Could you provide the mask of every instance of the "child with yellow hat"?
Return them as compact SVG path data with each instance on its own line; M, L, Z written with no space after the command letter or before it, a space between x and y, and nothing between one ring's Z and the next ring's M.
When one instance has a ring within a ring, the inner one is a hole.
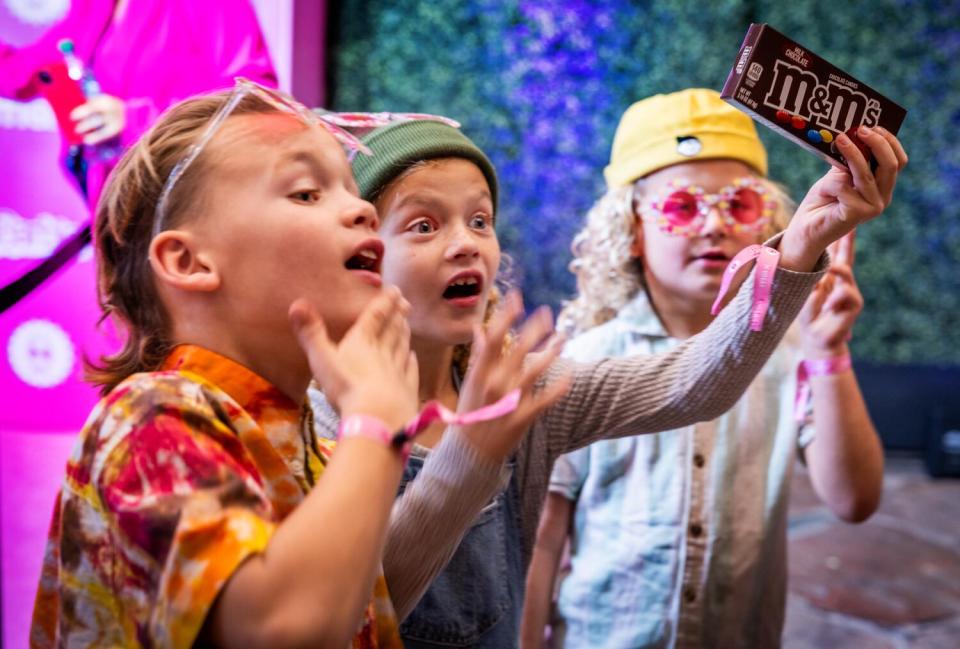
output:
M528 578L521 646L542 646L558 565L569 533L572 569L560 584L552 646L607 648L714 646L779 647L785 610L787 500L795 456L805 460L815 492L839 518L858 523L871 515L880 501L883 465L882 449L850 367L847 342L863 302L852 273L852 233L831 248L834 258L829 272L809 297L797 322L740 400L717 419L662 433L601 441L561 457L555 464ZM626 111L617 129L605 174L608 190L591 209L572 246L579 293L560 313L561 326L578 335L566 346L565 355L579 361L661 353L707 328L735 274L729 271L757 253L758 245L785 228L793 207L782 188L767 178L767 156L752 121L708 89L690 89L639 101ZM807 210L837 191L835 184L857 174L834 168L815 185L801 207ZM901 170L907 158L895 136L874 128L863 135L873 140L886 139Z

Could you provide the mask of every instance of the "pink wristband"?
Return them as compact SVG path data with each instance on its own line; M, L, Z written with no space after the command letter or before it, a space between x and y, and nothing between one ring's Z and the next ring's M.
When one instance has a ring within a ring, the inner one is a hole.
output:
M395 447L400 451L402 460L406 462L411 450L414 439L434 421L440 420L448 424L464 425L491 420L510 413L517 408L521 394L518 387L496 402L469 412L458 414L451 411L435 400L428 402L413 420L397 432L391 432L383 421L371 416L360 414L351 415L342 420L338 429L338 440L353 437L362 437L375 440Z
M796 422L803 421L808 403L811 396L810 377L832 375L851 369L852 363L849 353L844 355L822 359L800 361L797 370L797 385L796 389L794 413Z
M513 390L496 402L462 414L454 413L442 405L439 401L433 400L425 404L418 415L404 428L404 433L413 438L434 421L439 419L448 424L466 425L491 420L510 413L516 409L522 392L518 388Z
M383 421L375 417L361 414L353 414L341 420L337 433L338 440L353 438L365 438L380 442L386 445L391 445L394 435Z
M727 292L736 273L746 264L755 259L757 260L754 285L753 304L751 312L750 328L753 332L762 330L764 319L769 306L773 280L780 256L779 251L773 248L754 244L747 247L740 251L728 265L724 272L719 293L711 309L711 314L715 315L719 312L721 303Z

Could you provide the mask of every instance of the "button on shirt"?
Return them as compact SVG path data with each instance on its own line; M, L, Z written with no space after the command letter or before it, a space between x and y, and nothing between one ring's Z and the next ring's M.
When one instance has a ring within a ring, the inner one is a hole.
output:
M185 345L175 348L160 371L133 375L112 390L95 408L69 458L65 478L54 511L31 631L31 646L154 647L192 647L221 588L245 558L264 550L278 524L296 507L320 477L334 444L316 439L302 408L266 381L238 363L199 347ZM352 647L401 647L396 622L384 582L381 576Z
M565 646L634 649L641 647L779 647L784 615L786 582L786 520L789 483L798 447L798 429L792 414L796 365L800 358L791 331L737 404L718 419L667 432L601 441L561 457L555 465L549 489L575 501L571 572L561 585L558 606L566 625ZM668 336L642 292L614 319L572 340L564 354L578 361L663 352L679 342Z

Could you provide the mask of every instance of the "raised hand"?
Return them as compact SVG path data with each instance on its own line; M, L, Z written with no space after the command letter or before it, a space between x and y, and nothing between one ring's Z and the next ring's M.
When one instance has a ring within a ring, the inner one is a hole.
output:
M833 167L813 185L799 206L785 233L780 245L781 265L789 269L810 270L828 245L839 239L859 225L881 214L891 201L898 174L906 166L908 158L898 138L881 127L861 127L857 135L869 149L877 162L876 173L872 172L868 162L855 143L845 134L838 135L836 143L849 165L849 169Z
M367 307L339 343L331 342L323 321L312 306L304 300L298 300L291 305L289 315L295 333L308 358L311 371L327 398L343 417L353 414L363 414L378 417L392 429L398 429L416 415L418 402L418 371L416 359L409 347L410 332L406 317L410 306L395 287L387 287Z
M807 360L841 355L847 352L846 342L851 338L853 326L862 309L864 301L856 282L853 271L855 240L855 231L852 231L830 246L831 264L827 274L819 282L808 299L799 317L804 354Z
M477 450L486 457L499 461L503 460L515 449L525 432L540 413L569 390L569 377L561 377L539 392L534 390L534 383L558 356L562 348L563 339L554 333L552 316L547 308L541 308L525 321L513 341L507 341L511 326L523 312L520 294L512 291L506 297L504 304L492 318L484 329L478 325L474 332L470 366L461 389L458 405L458 412L466 412L496 401L515 388L521 388L521 399L516 410L496 420L462 427L463 432ZM542 351L533 351L542 346Z

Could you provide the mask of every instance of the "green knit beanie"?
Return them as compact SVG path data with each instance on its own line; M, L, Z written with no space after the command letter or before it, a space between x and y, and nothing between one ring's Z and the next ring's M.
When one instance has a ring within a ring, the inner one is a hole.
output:
M481 149L458 129L441 122L430 120L400 121L375 129L362 138L363 143L372 150L373 155L357 154L352 162L353 170L362 197L367 200L375 200L382 190L407 168L420 161L444 158L462 158L475 163L487 179L495 212L497 208L498 186L495 168Z

